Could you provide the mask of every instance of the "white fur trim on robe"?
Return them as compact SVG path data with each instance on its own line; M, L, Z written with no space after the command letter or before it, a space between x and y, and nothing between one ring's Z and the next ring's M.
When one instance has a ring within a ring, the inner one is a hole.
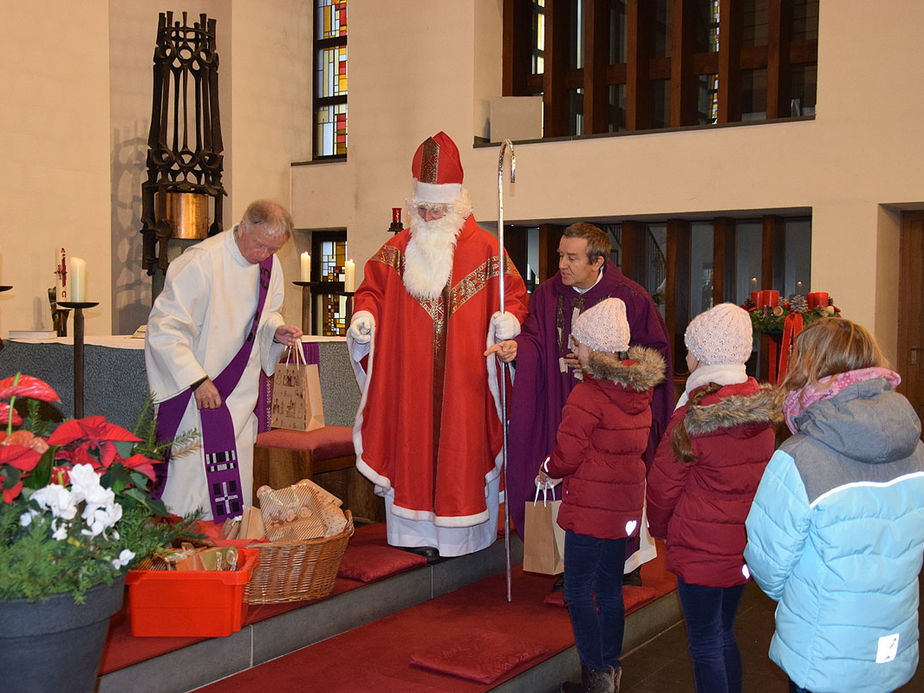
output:
M231 229L189 248L170 264L163 290L155 301L148 322L145 346L145 358L149 387L156 403L165 401L205 376L216 378L238 351L250 326L258 297L259 266L244 259L237 246ZM274 257L270 285L254 346L240 382L226 402L233 418L244 503L249 506L252 498L253 448L257 431L257 421L253 412L258 398L260 368L272 375L284 347L274 342L275 330L284 323L279 311L284 297L284 282L278 259ZM206 519L211 517L201 444L197 444L186 454L170 459L169 478L162 498L172 512L182 515L201 508ZM192 396L177 433L200 428L199 414Z

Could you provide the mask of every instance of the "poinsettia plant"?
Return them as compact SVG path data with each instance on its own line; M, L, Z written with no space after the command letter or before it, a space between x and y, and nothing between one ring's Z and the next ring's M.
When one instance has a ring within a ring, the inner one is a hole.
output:
M149 427L147 438L141 437L98 416L67 420L56 425L41 419L39 402L60 402L57 394L44 380L21 374L0 380L0 490L0 599L41 599L53 593L70 591L79 604L88 588L101 583L111 584L115 578L178 536L191 534L194 517L172 522L164 503L150 494L158 464L168 444L155 444L149 402L138 425ZM17 399L25 413L24 417L16 408ZM119 449L131 451L120 456Z

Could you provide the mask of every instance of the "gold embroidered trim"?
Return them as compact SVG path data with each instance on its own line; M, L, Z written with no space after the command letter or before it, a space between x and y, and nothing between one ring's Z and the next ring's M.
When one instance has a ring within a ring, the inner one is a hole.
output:
M422 152L419 182L431 184L438 184L439 154L439 146L431 136L422 144Z
M404 256L400 249L386 244L381 247L370 259L370 261L380 262L395 269L401 277L403 276L404 268Z

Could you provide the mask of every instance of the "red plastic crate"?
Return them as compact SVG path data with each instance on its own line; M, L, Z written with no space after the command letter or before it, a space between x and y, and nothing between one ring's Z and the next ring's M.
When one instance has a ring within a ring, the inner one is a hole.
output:
M244 586L249 582L254 569L259 561L259 553L256 549L238 549L241 566L237 571L169 571L131 570L126 577L130 619L132 635L138 637L224 637L241 629L247 606L243 598Z

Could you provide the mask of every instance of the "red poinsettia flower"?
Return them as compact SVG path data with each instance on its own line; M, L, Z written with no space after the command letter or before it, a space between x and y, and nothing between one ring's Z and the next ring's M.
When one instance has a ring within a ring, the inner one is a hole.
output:
M76 441L83 441L75 450L61 449L55 458L70 460L73 464L88 463L97 468L101 466L108 468L118 456L114 441L140 442L142 440L122 427L108 422L104 416L98 415L84 418L65 421L48 438L49 445L66 446ZM90 453L94 450L98 450L98 458Z
M126 467L138 471L146 476L153 481L155 476L153 465L159 461L150 459L140 454L135 454L126 459L122 460L122 464Z
M12 412L12 423L17 426L22 424L22 419L15 409L11 408L9 404L5 402L0 402L0 425L9 425L10 415Z
M0 399L6 399L14 396L19 397L25 397L48 402L61 401L56 392L46 383L41 379L26 375L19 375L0 379Z
M71 466L79 464L90 464L97 472L104 467L108 467L108 463L104 462L102 458L107 457L102 453L109 448L115 448L112 444L103 443L103 448L99 450L99 457L90 453L90 444L85 442L74 448L60 447L55 454L55 460L68 462L67 466ZM110 450L109 461L116 456L114 450Z

